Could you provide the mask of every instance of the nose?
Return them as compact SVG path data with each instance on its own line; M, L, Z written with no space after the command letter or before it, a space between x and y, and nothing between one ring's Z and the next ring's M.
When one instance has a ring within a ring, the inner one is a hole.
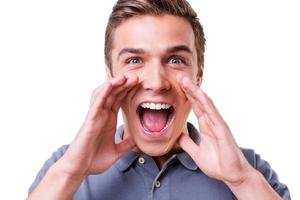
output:
M166 70L162 64L158 62L150 64L145 68L144 75L142 85L145 90L150 90L156 93L159 93L170 90L171 88L171 84Z

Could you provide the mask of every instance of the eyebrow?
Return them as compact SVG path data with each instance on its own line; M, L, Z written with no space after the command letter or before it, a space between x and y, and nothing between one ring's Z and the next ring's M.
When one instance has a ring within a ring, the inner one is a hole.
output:
M192 51L191 50L188 46L184 45L177 45L179 46L175 46L173 47L167 48L167 52L170 53L174 53L180 51L184 51L190 54L192 54Z
M146 51L140 48L124 48L119 52L118 57L118 58L123 54L127 53L136 54L145 54L146 52Z
M169 53L173 53L181 51L184 51L190 54L192 54L192 52L190 48L188 46L184 45L179 45L171 47L170 47L166 49L166 52ZM119 52L118 56L118 60L120 56L126 53L137 54L144 54L147 52L143 49L139 48L124 48Z

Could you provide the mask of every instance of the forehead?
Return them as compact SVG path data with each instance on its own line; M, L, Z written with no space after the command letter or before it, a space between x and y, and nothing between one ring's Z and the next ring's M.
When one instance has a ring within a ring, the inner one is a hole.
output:
M159 52L164 50L171 46L181 45L185 45L189 47L195 53L195 41L194 33L191 26L188 21L181 17L169 15L156 16L148 15L138 16L130 18L124 21L121 25L117 27L114 34L113 45L113 55L117 53L124 48L142 48L148 51L152 51Z

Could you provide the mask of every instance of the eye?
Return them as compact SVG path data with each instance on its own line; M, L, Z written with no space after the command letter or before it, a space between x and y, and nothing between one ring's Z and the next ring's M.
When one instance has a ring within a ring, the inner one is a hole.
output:
M126 64L138 64L142 63L142 60L140 58L136 57L132 58L130 58L126 60Z
M186 64L185 60L184 59L177 56L172 56L171 58L170 56L168 63L170 64L174 64L178 65L182 64Z

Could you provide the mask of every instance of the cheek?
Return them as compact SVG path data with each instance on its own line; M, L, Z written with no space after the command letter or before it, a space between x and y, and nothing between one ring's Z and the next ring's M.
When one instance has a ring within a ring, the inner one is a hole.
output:
M122 65L118 66L118 65L114 67L113 72L114 76L122 75L129 76L136 76L140 78L139 76L142 74L143 74L143 70L140 69L142 68L135 67L137 68L132 67L120 66Z
M191 105L187 97L179 84L175 78L176 81L173 81L172 83L173 87L176 92L176 96L178 101L178 104L180 109L178 109L178 118L180 118L179 121L183 119L187 118L188 115L191 110ZM185 73L179 72L185 76L190 77L192 80L193 78L193 76L192 76L187 73ZM179 74L178 72L173 76L176 77L177 74Z
M189 101L187 100L188 101L183 101L183 102L180 106L180 107L177 112L178 122L178 123L182 122L186 122L185 121L187 118L191 110L191 105Z
M135 112L133 109L132 99L134 98L135 93L136 92L132 90L132 91L129 92L123 101L121 105L122 110L126 116L129 116L136 113Z
M171 81L170 81L174 90L175 92L176 90L176 96L177 96L180 103L181 104L187 101L187 98L185 94L177 80L176 77L179 74L184 74L182 75L187 76L183 73L175 73L171 75L170 74Z

